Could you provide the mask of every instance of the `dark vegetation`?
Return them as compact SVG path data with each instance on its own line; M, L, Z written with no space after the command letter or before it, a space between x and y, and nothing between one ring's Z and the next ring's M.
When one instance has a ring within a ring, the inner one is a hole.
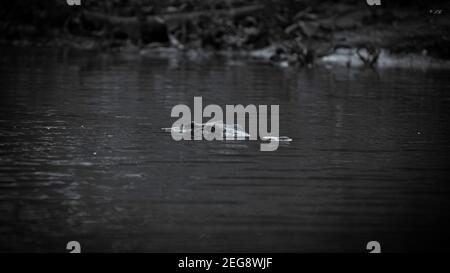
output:
M295 0L211 0L207 1L193 0L169 0L165 1L149 0L111 0L107 1L81 0L81 7L68 6L65 0L17 0L0 2L0 25L1 39L3 43L27 44L45 44L68 45L90 49L113 50L128 48L144 49L166 47L184 50L247 52L263 48L271 48L268 52L271 59L296 63L301 65L313 63L316 58L329 54L342 47L362 49L369 53L369 57L362 57L368 65L375 63L380 49L384 48L396 53L420 53L443 59L450 59L449 4L444 1L382 1L382 7L369 7L365 0L329 1Z

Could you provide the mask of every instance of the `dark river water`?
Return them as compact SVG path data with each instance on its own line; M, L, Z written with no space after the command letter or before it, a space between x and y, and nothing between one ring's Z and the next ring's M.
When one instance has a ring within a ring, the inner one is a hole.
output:
M343 68L284 69L257 62L241 62L213 59L164 58L84 53L57 50L0 48L0 251L66 251L67 241L79 241L84 252L108 251L189 252L212 251L226 252L249 251L287 252L322 251L351 251L366 252L366 242L374 240L379 241L383 252L446 250L450 235L450 185L448 181L450 154L450 79L448 70L349 69ZM172 107L181 103L193 106L193 96L203 96L203 104L249 104L280 105L280 133L295 140L273 152L260 152L259 141L175 141L160 128L170 127L175 120L170 115Z

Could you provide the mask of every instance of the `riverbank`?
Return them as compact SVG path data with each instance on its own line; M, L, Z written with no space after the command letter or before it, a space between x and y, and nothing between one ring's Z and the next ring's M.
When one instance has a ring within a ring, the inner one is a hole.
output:
M303 1L285 1L275 7L271 0L259 3L235 1L225 7L219 0L217 6L186 6L187 1L177 1L173 5L161 7L159 11L147 12L144 5L137 9L139 12L128 11L114 12L114 6L107 13L100 7L94 6L69 14L62 28L54 27L44 35L38 35L38 30L34 26L23 24L5 27L5 23L0 24L6 32L2 43L34 46L39 45L64 47L105 52L119 52L127 54L154 55L159 53L168 56L186 55L196 58L203 58L217 54L229 56L233 58L249 58L263 60L282 67L299 67L326 64L335 64L349 66L402 66L450 67L450 21L447 13L448 4L420 4L414 3L410 5L390 4L379 7L370 7L360 1L346 1L342 3Z

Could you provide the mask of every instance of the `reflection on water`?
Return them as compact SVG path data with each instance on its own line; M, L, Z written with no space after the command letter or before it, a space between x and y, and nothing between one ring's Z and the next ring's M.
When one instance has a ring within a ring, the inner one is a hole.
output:
M81 241L83 251L365 251L365 243L374 239L381 242L383 251L419 251L445 248L449 228L450 184L444 180L449 176L450 147L449 124L450 80L446 71L383 70L379 71L317 68L306 70L289 70L251 62L238 66L229 66L226 61L216 60L197 61L98 55L50 50L3 49L0 58L0 251L65 251L65 244L72 240ZM177 104L193 105L193 96L202 96L205 104L280 104L280 133L295 139L288 145L281 145L276 152L259 152L259 142L251 141L176 141L160 129L171 126L170 109Z

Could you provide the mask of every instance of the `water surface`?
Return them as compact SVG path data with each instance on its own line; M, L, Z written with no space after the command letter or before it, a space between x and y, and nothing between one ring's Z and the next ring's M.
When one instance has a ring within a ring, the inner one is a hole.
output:
M302 252L307 251L365 251L365 244L372 240L381 241L383 251L420 251L444 249L449 237L450 184L446 180L449 175L450 147L450 100L448 71L383 69L379 71L341 68L283 69L256 62L232 62L218 59L204 60L172 59L85 53L45 49L22 49L2 48L0 59L0 251L65 251L67 241L78 240L84 251L228 251ZM273 152L259 152L259 141L176 142L160 128L171 126L170 110L179 103L193 105L193 96L203 96L203 104L280 104L280 133L295 140Z

